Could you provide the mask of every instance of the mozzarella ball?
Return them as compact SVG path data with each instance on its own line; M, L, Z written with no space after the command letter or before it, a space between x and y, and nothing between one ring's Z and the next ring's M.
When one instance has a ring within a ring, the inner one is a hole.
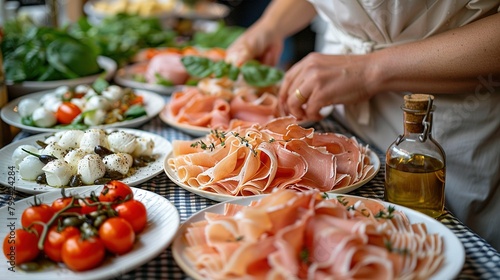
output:
M94 152L94 148L99 145L105 147L105 148L109 148L109 144L108 143L106 134L104 130L98 129L90 129L86 131L85 131L80 141L80 149L81 149L88 153L92 153Z
M136 138L136 136L125 132L123 131L116 131L108 135L108 141L110 149L114 152L128 153L131 154L133 153L137 145Z
M95 180L102 178L105 174L106 168L103 162L100 157L96 154L87 154L84 158L79 161L77 169L78 174L80 174L83 183L87 185L93 185Z
M104 121L106 117L106 113L104 110L100 109L96 109L95 111L87 112L85 115L83 123L90 126L95 126L103 124Z
M34 99L30 98L26 98L21 100L18 105L18 112L19 114L22 118L25 117L31 116L35 109L41 107L38 101Z
M51 186L58 187L66 186L68 185L73 174L72 170L68 163L67 163L62 159L59 159L48 162L41 170L45 172L47 184Z
M97 96L98 95L96 91L92 88L88 88L84 96L84 98L88 100L89 99L93 96Z
M105 111L109 109L111 105L109 101L105 97L97 95L90 97L90 99L88 99L85 105L85 111L87 111L97 109L105 110Z
M85 99L81 98L73 98L69 101L72 103L76 105L82 112L84 111L86 102Z
M54 91L54 95L59 99L61 99L65 93L70 92L70 90L69 86L61 86L57 88Z
M61 104L62 104L62 100L54 95L45 95L47 96L43 99L43 103L42 101L40 101L44 108L51 112L55 113L58 109Z
M54 113L43 107L39 107L33 111L32 118L33 121L36 126L45 128L54 126L57 122L57 120Z
M24 159L25 158L30 155L30 154L24 151L23 150L23 149L28 151L34 153L38 154L38 150L35 146L29 145L21 145L16 148L13 153L12 158L15 164L16 168L19 168L19 165Z
M143 137L140 137L136 139L136 141L137 145L132 155L135 157L144 156L151 156L153 152L154 147L154 143L152 139L147 138Z
M92 88L88 85L77 85L75 88L75 93L81 94L85 94Z
M78 173L78 164L80 160L84 158L85 154L86 156L88 154L84 151L80 149L75 149L70 151L64 156L64 160L68 163L72 170L73 175L74 174Z
M123 98L124 93L123 89L119 86L115 85L110 85L101 93L104 97L112 101L116 101L121 100L122 96Z
M40 154L45 155L50 155L60 159L64 158L65 153L66 155L67 150L62 147L57 143L55 142L48 144L46 147L41 150Z
M80 142L84 134L84 132L80 130L67 130L69 131L64 131L61 135L59 140L58 143L61 147L65 149L76 148L80 146Z
M117 154L111 154L106 156L101 160L105 163L106 170L111 171L119 172L120 174L125 175L128 173L129 169L129 165L128 158L123 153L119 153Z
M42 168L46 165L38 159L38 157L31 155L29 155L23 159L19 164L19 172L22 179L32 181L36 180L37 176L38 176L43 173Z

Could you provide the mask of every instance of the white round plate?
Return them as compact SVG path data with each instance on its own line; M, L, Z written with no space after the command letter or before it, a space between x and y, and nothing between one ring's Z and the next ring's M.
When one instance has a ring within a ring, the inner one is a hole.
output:
M103 129L117 127L121 127L134 128L142 125L158 115L161 112L165 105L165 101L163 97L153 92L142 90L135 90L136 94L143 96L145 104L144 107L146 111L147 115L138 118L104 125L94 126L91 128L101 128ZM39 101L44 95L54 91L52 90L48 90L46 91L38 92L23 96L13 100L3 107L0 113L1 118L8 124L19 128L31 133L50 132L55 132L63 130L63 129L37 127L25 125L21 122L21 117L17 111L17 106L23 98L32 98Z
M117 69L117 63L112 59L107 57L99 56L97 61L99 65L104 71L104 72L85 77L79 77L81 78L63 80L47 81L27 81L20 83L15 83L11 84L7 83L7 88L11 99L31 93L51 89L56 88L60 86L74 86L82 84L92 84L97 78L102 77L107 80L111 80L115 73Z
M198 195L212 200L221 202L235 199L236 196L227 195L198 189L190 186L184 183L179 181L177 174L173 169L168 166L168 160L173 157L173 153L171 151L167 156L164 161L164 170L166 174L170 180L180 187L188 191ZM338 194L342 194L347 193L356 189L364 185L376 176L380 169L380 161L378 157L374 151L368 150L368 154L370 161L374 168L374 172L363 180L351 185L339 188L328 192L329 193Z
M19 146L27 144L37 146L36 141L43 140L53 133L42 133L19 140L4 147L0 151L0 180L0 184L10 187L15 187L16 190L32 194L36 194L60 190L60 188L56 188L45 184L39 184L33 181L27 181L22 179L18 171L12 158L14 150ZM135 186L148 180L160 174L163 170L164 158L172 151L172 145L168 140L158 135L151 133L133 129L115 128L117 129L105 129L109 132L116 130L123 131L134 135L151 138L155 143L153 154L157 159L144 167L138 168L133 175L123 179L121 181L131 186ZM13 175L11 171L16 171Z
M462 244L456 235L448 228L438 221L424 214L402 206L395 205L396 209L404 212L412 223L425 223L429 234L436 233L443 237L444 245L444 264L429 280L453 279L459 274L463 266L465 259L465 252ZM255 196L251 197L241 198L224 203L220 203L206 208L196 213L183 223L179 229L172 245L172 250L173 256L177 263L184 272L194 279L203 279L183 253L187 245L184 235L187 228L191 224L205 219L205 212L224 214L225 203L232 203L242 205L248 205L253 201L262 198L262 196ZM329 198L334 198L338 194L328 194ZM387 207L392 204L383 202Z
M168 108L169 104L167 103L164 109L159 113L159 117L163 122L172 127L186 133L187 134L196 137L200 137L205 136L210 133L212 129L208 127L197 126L184 123L179 123L169 114L169 110ZM321 114L326 117L328 115L333 111L333 106L327 106L322 109ZM315 123L311 121L299 121L298 124L302 126L307 127L311 126Z
M174 92L181 91L183 87L182 85L174 86L165 86L157 84L153 84L145 82L140 82L134 79L136 74L144 75L146 67L149 62L139 62L119 69L114 77L114 81L118 84L125 87L148 90L156 92L161 94L170 95Z
M137 236L138 239L130 252L121 256L107 257L103 264L94 269L82 272L77 272L70 270L63 265L48 267L40 271L28 272L21 271L17 266L15 273L10 273L9 269L9 264L5 259L0 264L0 268L8 279L72 279L76 280L83 279L110 279L115 278L146 263L160 254L168 247L174 238L180 224L179 214L175 206L168 200L162 196L142 189L132 188L134 193L134 198L142 202L146 206L148 218L146 229ZM21 228L20 219L22 212L33 203L33 197L29 197L15 202L15 206L5 206L0 209L0 219L5 223L15 222L15 228ZM82 187L70 189L66 189L66 194L71 194L88 195L93 191L98 194L103 187ZM46 203L50 203L61 196L61 192L51 192L36 196ZM0 235L2 239L10 232L10 228L3 225L0 229ZM14 216L10 214L14 212Z

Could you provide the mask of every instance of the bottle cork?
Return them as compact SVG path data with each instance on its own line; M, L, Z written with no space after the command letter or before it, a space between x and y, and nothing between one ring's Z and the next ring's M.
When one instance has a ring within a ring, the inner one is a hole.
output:
M404 96L404 108L403 106L405 124L404 125L406 131L410 133L423 133L424 129L423 121L426 114L429 103L430 100L434 100L434 96L426 94L410 94ZM427 120L431 123L431 118ZM432 113L428 116L431 117Z

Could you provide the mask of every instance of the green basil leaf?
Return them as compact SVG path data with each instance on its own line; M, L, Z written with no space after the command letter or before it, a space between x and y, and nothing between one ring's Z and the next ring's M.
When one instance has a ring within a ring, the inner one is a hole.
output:
M227 63L221 60L221 61L214 62L212 66L214 76L216 77L214 78L221 78L227 76L229 72L230 66L231 65Z
M36 126L31 116L29 116L21 118L21 122L23 125L32 126Z
M156 84L164 86L174 86L174 83L170 80L164 78L164 77L157 73L155 73L156 83Z
M134 119L142 116L147 115L147 113L144 107L140 105L136 104L129 107L129 108L124 114L125 119Z
M192 76L199 78L203 78L207 77L213 73L213 66L214 62L208 58L195 56L185 56L181 58L181 61L186 69L187 72Z
M244 79L249 85L260 87L264 87L272 85L278 83L282 79L284 74L282 70L262 64L256 61L249 61L242 65L240 69Z

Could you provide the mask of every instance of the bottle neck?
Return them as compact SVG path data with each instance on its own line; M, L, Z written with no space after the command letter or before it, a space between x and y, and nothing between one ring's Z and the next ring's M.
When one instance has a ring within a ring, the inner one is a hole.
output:
M420 137L422 142L429 138L433 138L431 133L432 129L432 125L433 115L431 110L427 115L425 111L421 112L408 112L404 111L404 133L405 137L416 136Z

